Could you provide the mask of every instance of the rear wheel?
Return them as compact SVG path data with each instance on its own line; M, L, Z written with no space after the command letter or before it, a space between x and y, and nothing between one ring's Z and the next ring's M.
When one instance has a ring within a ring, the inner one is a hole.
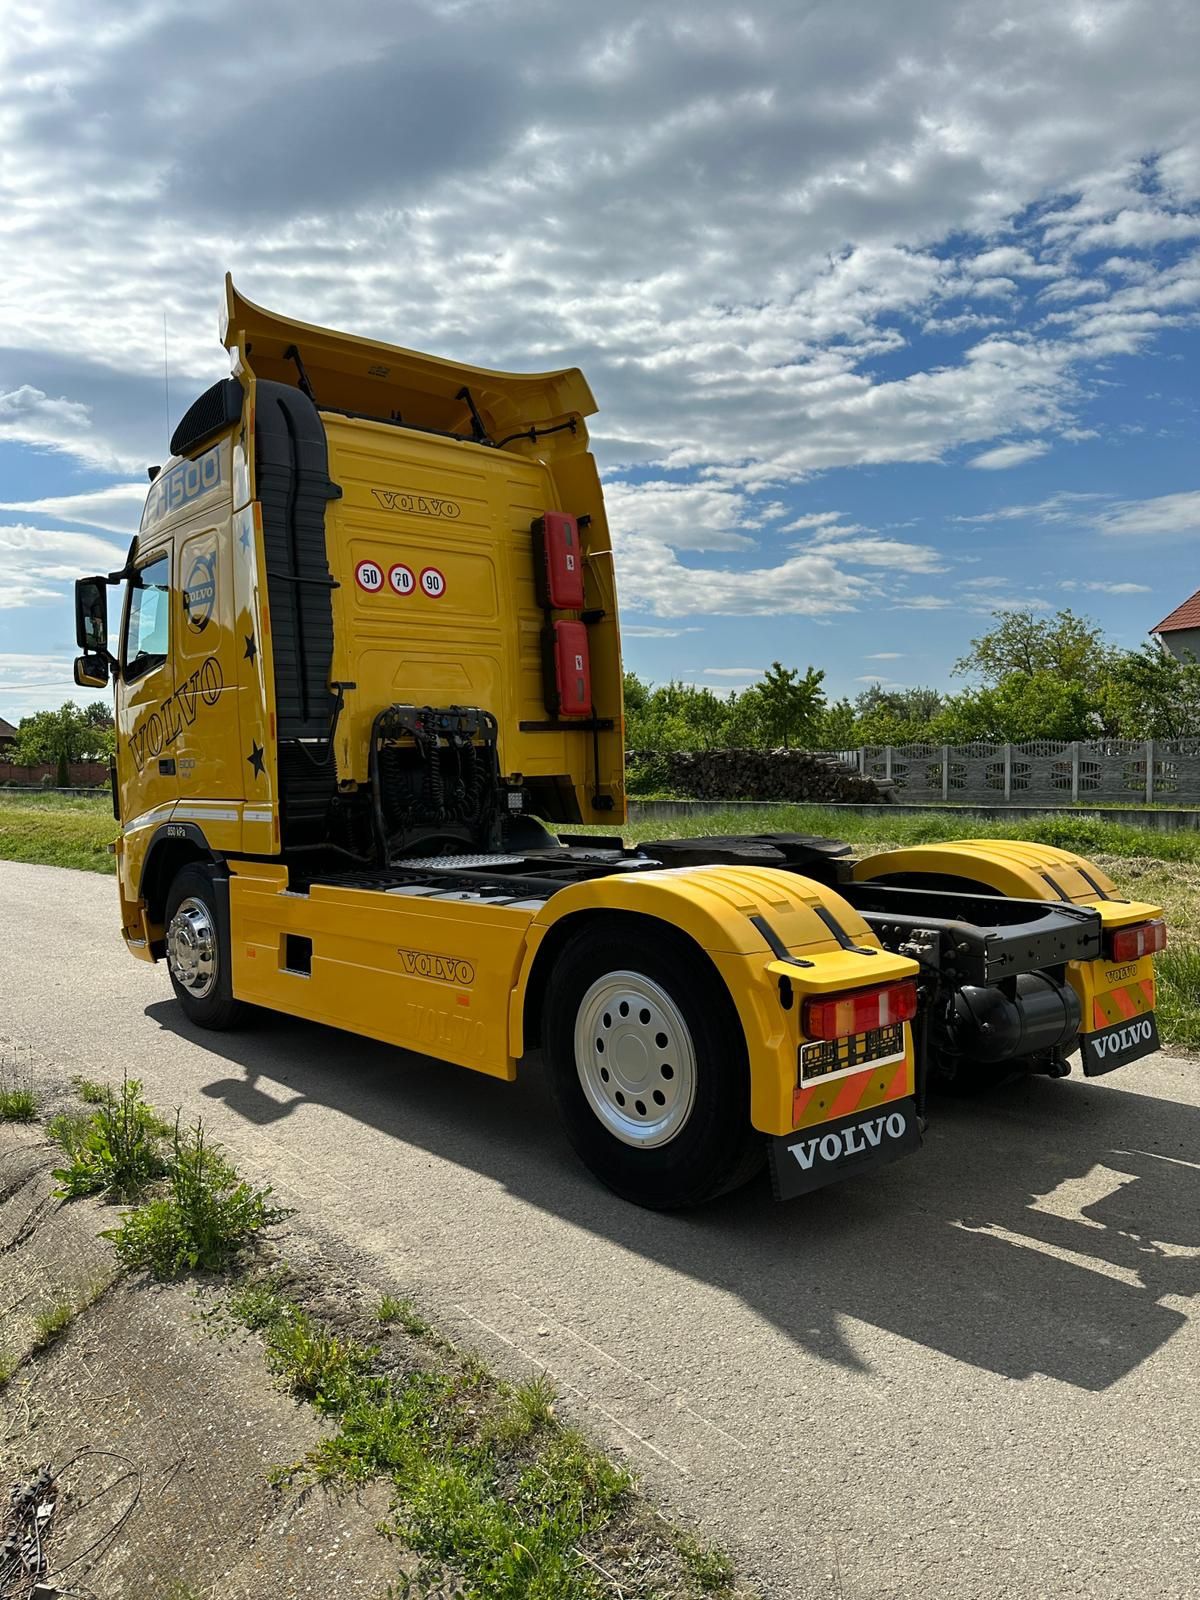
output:
M565 948L551 976L543 1016L543 1046L558 1106L571 1142L585 1164L603 1183L628 1200L653 1208L670 1209L694 1205L747 1181L763 1162L763 1143L749 1120L749 1076L745 1045L732 1002L706 959L667 928L660 935L614 921L580 931Z
M228 881L211 867L192 864L181 869L171 884L165 908L167 966L176 996L187 1016L200 1026L216 1030L234 1027L244 1018L245 1008L232 994L228 904Z

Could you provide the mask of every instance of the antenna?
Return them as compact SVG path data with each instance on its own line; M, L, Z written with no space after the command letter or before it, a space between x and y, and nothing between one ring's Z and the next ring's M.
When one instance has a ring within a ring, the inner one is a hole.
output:
M165 435L168 445L168 454L171 431L171 425L169 387L169 375L167 313L164 305L163 310L163 342L164 358L163 362L164 384L164 395Z

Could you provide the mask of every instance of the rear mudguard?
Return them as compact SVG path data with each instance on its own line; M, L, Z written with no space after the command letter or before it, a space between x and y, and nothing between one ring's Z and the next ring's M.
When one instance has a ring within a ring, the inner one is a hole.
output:
M1093 909L1100 915L1104 932L1162 916L1160 906L1127 899L1103 869L1072 852L1032 842L987 839L924 845L882 852L855 862L852 879L857 882L923 878L963 879L1010 898L1065 901ZM1149 956L1120 966L1103 959L1067 963L1066 978L1080 1000L1082 1034L1094 1033L1113 1024L1152 1013L1156 1002L1154 959Z
M913 1093L913 1050L910 1026L904 1023L902 1057L807 1089L799 1081L802 1000L809 995L842 992L918 976L916 962L885 950L859 914L836 890L794 873L768 868L724 866L681 868L604 877L573 885L556 893L534 919L527 934L527 956L511 999L510 1038L514 1056L532 1041L523 1039L524 998L544 940L565 924L584 927L596 913L613 912L643 916L682 931L707 955L733 999L746 1041L751 1079L751 1122L763 1133L782 1135Z

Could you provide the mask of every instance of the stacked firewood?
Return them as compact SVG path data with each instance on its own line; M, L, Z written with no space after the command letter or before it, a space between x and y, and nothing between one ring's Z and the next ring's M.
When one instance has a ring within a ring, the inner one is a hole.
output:
M886 798L877 785L834 757L797 750L724 749L688 752L630 752L628 759L632 766L652 763L656 788L676 795L703 800L731 800L872 803Z

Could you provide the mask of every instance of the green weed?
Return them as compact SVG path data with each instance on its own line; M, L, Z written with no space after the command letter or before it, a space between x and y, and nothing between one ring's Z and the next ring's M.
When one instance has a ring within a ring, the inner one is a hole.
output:
M428 1336L432 1331L429 1325L418 1313L410 1300L398 1298L390 1294L384 1294L377 1305L375 1313L376 1319L381 1325L399 1324L404 1331L414 1337Z
M166 1173L162 1139L168 1129L141 1097L141 1081L126 1077L119 1092L99 1103L93 1113L84 1119L67 1112L53 1118L47 1130L51 1138L62 1146L68 1162L52 1174L58 1181L57 1195L62 1199L97 1194L120 1200L136 1200L153 1180Z
M111 1086L103 1085L76 1074L71 1080L74 1088L79 1097L84 1103L94 1105L111 1104L115 1099L115 1091Z
M689 1534L676 1534L676 1548L683 1565L696 1586L703 1594L720 1596L728 1593L734 1581L734 1571L731 1561L724 1553L704 1544Z
M169 1191L125 1214L119 1227L101 1234L113 1242L118 1260L127 1268L145 1268L158 1277L173 1277L187 1271L217 1271L224 1268L265 1229L283 1220L292 1213L269 1204L270 1188L256 1189L241 1180L217 1148L206 1142L201 1121L182 1133L177 1120L170 1158L165 1164Z

